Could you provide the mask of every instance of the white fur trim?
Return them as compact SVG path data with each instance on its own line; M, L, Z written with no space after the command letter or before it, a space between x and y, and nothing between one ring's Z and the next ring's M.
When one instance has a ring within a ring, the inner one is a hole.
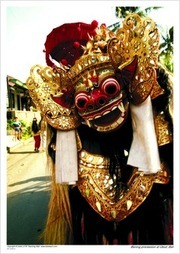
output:
M55 163L56 171L56 182L62 184L74 184L78 179L78 163L77 150L76 135L75 130L65 131L63 131L57 130L56 143L56 159Z
M156 173L161 170L160 163L157 141L155 130L153 115L151 100L150 95L142 104L138 105L130 105L131 114L132 118L133 136L133 140L131 146L127 163L132 166L137 167L141 171L147 174Z

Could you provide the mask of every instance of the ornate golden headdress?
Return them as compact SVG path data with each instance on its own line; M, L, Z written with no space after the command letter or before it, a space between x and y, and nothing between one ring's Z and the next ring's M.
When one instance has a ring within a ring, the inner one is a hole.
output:
M56 129L65 130L69 130L74 129L81 124L81 119L76 110L74 103L74 94L76 90L83 82L93 70L99 71L98 75L102 75L106 72L116 72L129 82L128 87L129 95L132 103L137 104L142 103L150 94L152 99L164 92L158 84L156 80L156 74L155 70L157 67L158 58L159 36L158 31L153 20L149 18L142 18L136 14L131 14L125 18L121 28L119 28L115 34L104 25L104 24L95 29L96 33L90 36L85 46L81 46L81 51L83 48L83 55L78 57L73 66L67 66L60 63L60 67L44 67L37 65L31 67L30 76L27 80L27 85L30 95L36 106L45 116L48 123ZM125 68L137 57L137 65L135 74L131 80L131 68Z

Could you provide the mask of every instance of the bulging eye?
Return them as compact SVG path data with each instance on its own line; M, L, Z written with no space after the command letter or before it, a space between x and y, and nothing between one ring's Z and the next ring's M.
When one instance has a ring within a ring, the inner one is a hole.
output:
M80 110L86 109L86 106L89 100L87 94L83 93L80 93L76 95L75 100L75 106Z
M105 80L101 85L101 90L108 96L114 97L114 96L118 95L118 92L119 94L121 88L119 83L118 82L118 81L113 78L109 78Z

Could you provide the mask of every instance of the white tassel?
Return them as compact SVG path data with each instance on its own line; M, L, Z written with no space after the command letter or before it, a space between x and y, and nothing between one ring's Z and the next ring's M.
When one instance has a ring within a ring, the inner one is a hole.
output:
M127 163L132 166L137 167L141 171L147 174L156 173L161 170L158 148L157 140L155 130L153 115L151 100L150 95L142 104L138 105L130 105L131 114L132 118L133 136L133 140L131 146Z
M65 131L63 131L57 130L56 141L56 159L55 163L56 169L56 182L62 184L75 184L78 179L78 164L77 149L76 134L75 130Z

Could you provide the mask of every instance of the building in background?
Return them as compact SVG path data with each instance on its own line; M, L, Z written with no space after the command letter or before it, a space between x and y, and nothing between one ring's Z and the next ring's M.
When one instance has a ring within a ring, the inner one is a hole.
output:
M24 83L17 79L9 75L7 75L7 93L6 104L7 120L14 119L16 115L19 119L26 121L24 122L29 123L31 122L33 117L36 116L40 121L40 115L35 106L30 96L29 97L29 92L26 86L26 83Z
M27 89L26 84L15 78L8 75L7 76L7 109L14 110L30 110L30 106L32 106L32 100L31 100Z

